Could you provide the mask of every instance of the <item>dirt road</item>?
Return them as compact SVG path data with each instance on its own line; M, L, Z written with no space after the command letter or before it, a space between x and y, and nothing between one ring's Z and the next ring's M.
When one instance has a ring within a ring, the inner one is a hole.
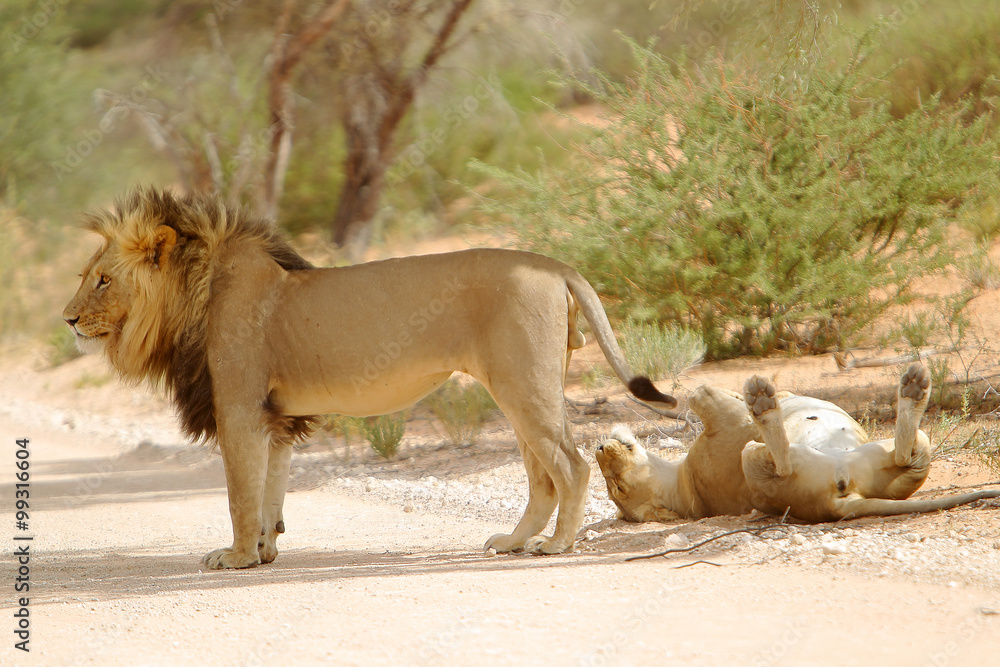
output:
M483 556L479 547L491 533L510 529L522 506L526 486L510 440L501 432L487 438L481 451L494 458L429 480L420 457L409 457L388 468L372 462L338 468L326 454L297 454L278 561L250 571L213 572L198 566L202 554L231 540L222 468L216 455L181 443L165 406L127 395L113 383L73 397L54 373L37 377L9 367L3 370L0 421L5 589L0 616L8 620L0 665L122 664L127 665L219 664L465 665L469 664L632 665L672 662L687 665L994 665L1000 647L1000 553L996 506L968 508L944 515L849 522L835 529L800 527L796 543L784 533L772 541L737 535L688 555L625 563L625 558L748 524L748 517L638 526L616 522L597 479L579 551L560 557ZM14 533L30 535L30 653L15 649L18 603ZM30 529L24 533L13 528L17 438L30 438ZM435 454L471 462L472 449ZM86 395L95 403L74 410Z

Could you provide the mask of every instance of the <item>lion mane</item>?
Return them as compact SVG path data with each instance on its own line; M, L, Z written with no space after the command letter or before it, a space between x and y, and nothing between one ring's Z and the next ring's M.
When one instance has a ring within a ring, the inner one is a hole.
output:
M194 195L179 196L151 188L138 188L115 201L114 209L88 214L85 227L105 238L97 257L110 250L117 250L116 278L130 280L135 291L119 335L108 342L106 354L123 379L134 384L145 380L166 388L179 413L182 429L192 440L215 441L217 434L212 383L207 360L207 310L210 302L217 257L222 246L235 241L249 241L258 245L285 271L302 271L316 268L297 253L270 221L253 215L241 206L230 206L210 197ZM310 435L319 420L316 416L288 417L268 408L269 428L274 443L290 443ZM155 258L154 231L163 224L175 231L176 241L160 282L151 280L151 260Z

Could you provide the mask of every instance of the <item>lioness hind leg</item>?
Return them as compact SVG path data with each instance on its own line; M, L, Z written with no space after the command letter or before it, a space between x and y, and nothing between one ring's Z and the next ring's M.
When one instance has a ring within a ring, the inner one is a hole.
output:
M508 552L522 550L529 539L544 530L558 502L555 486L545 469L521 436L517 434L518 447L527 472L529 483L529 494L527 506L522 517L511 534L497 534L491 537L484 546L484 550L494 549L498 552Z
M262 525L261 535L258 541L258 551L261 563L269 563L274 561L278 552L276 544L277 536L285 531L282 512L283 504L288 482L292 446L287 444L271 444L268 455L268 464L261 509Z
M744 389L744 396L749 414L761 430L765 445L774 462L775 470L778 476L783 477L792 474L792 468L789 451L790 445L785 431L781 409L773 384L765 378L755 375L745 382Z
M898 389L897 417L894 444L894 460L897 466L908 467L919 464L926 459L929 465L929 442L925 434L919 431L920 423L928 405L931 391L931 378L926 368L917 362L910 365L900 378Z

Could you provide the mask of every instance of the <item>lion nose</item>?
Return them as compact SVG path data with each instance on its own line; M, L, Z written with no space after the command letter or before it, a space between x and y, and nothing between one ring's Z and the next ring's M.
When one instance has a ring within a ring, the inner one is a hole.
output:
M66 322L71 328L75 328L76 323L78 322L80 318L78 317L74 317L72 318L63 318Z

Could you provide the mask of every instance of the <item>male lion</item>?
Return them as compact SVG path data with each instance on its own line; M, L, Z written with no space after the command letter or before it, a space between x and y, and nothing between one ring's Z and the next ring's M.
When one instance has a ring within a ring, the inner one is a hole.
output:
M922 485L929 471L931 459L928 436L918 428L930 395L930 379L924 366L914 363L901 377L898 388L897 420L894 439L871 442L862 427L839 407L826 401L777 391L768 380L755 376L746 382L743 396L705 385L694 391L688 403L705 425L684 459L671 463L646 452L627 428L615 427L610 438L599 445L596 454L611 497L625 520L641 522L747 513L753 508L775 515L788 515L811 523L874 515L892 515L948 509L984 498L1000 497L1000 490L986 490L930 500L905 500Z
M125 380L162 382L171 393L185 431L194 439L218 440L223 457L234 536L233 546L208 553L203 561L213 569L251 567L276 558L292 443L311 432L318 414L375 415L403 410L442 384L457 370L475 376L489 391L513 425L530 482L527 508L512 534L495 534L485 545L502 552L558 553L571 550L583 518L589 467L573 443L562 394L571 353L585 344L576 319L582 311L617 376L642 400L673 406L677 402L628 369L596 293L580 274L555 260L524 252L488 249L389 260L342 268L316 269L298 255L269 223L213 200L147 189L133 191L110 211L89 216L88 227L105 238L102 246L83 269L81 286L63 314L83 348L101 348ZM558 504L559 510L553 536L540 535Z

